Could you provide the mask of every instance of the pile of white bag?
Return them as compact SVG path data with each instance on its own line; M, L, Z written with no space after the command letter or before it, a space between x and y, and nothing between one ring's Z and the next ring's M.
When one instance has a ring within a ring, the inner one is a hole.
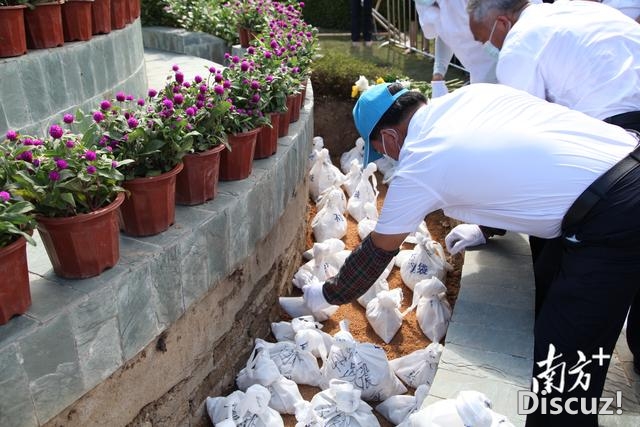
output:
M505 418L492 411L488 399L478 392L461 392L458 397L422 408L436 373L443 347L439 342L445 336L451 315L442 281L450 268L440 244L432 239L424 221L404 242L415 245L413 249L401 251L364 295L358 299L373 330L386 343L390 343L401 327L405 316L415 309L418 325L432 343L407 355L389 361L384 349L371 343L358 342L349 331L348 319L339 320L340 330L333 336L323 331L321 322L336 314L337 305L314 312L302 296L279 297L280 306L293 320L271 323L271 330L276 343L257 338L244 368L236 376L237 390L226 397L207 397L206 408L215 426L283 426L282 414L296 415L297 427L352 426L378 426L379 422L367 402L377 402L376 411L395 425L406 427L469 426L510 426ZM347 232L347 215L358 223L358 235L362 241L374 229L378 218L376 170L384 174L387 182L393 177L394 162L385 157L362 168L364 144L360 138L353 149L341 154L340 163L342 171L333 165L321 137L314 137L314 150L309 157L309 195L318 210L311 223L315 244L302 254L305 262L292 277L292 284L299 289L326 281L337 274L351 252L342 240ZM402 281L414 293L411 305L402 312L403 288L390 289L387 279L394 266L399 268ZM321 390L307 402L303 397L297 385L317 387ZM416 391L409 395L407 386Z

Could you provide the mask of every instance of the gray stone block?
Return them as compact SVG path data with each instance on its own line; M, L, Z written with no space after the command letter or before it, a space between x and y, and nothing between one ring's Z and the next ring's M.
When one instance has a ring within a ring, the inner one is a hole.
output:
M2 397L0 400L0 425L8 427L30 427L37 426L38 422L35 413L35 409L31 397L28 384L28 379L24 371L16 345L12 345L0 351L0 388L2 391Z
M183 301L182 288L184 282L188 276L182 272L182 263L176 261L184 259L181 249L183 242L189 240L185 235L175 244L164 248L158 257L154 258L150 266L151 281L152 289L155 295L156 307L156 315L159 329L164 329L180 317L185 312L185 302ZM206 251L203 259L206 260ZM193 236L193 232L188 234Z
M467 292L463 298L457 300L453 314L452 321L459 323L464 323L490 325L492 329L498 331L504 329L511 329L533 333L534 312L532 307L530 308L501 306L493 303L473 300L474 294ZM528 298L524 305L530 306Z
M154 297L150 266L141 264L138 268L132 269L128 281L122 282L116 292L116 302L118 313L119 332L122 345L124 359L128 360L136 354L156 336L160 330L157 323L156 312L156 302Z
M220 280L230 268L230 263L227 249L231 245L230 241L231 237L230 223L228 211L223 208L225 198L216 197L215 202L215 206L220 206L220 209L215 211L208 221L200 228L200 233L205 239L204 243L205 247L209 254L207 261L208 275L210 282L210 287ZM227 197L225 201L234 203L234 199ZM186 296L185 298L185 307L186 306ZM213 203L209 204L213 207ZM202 207L209 205L207 204Z
M112 287L105 286L91 294L91 298L82 303L71 312L71 321L78 353L80 370L85 388L91 388L106 378L122 365L123 359L118 328L115 294Z
M59 315L61 311L68 307L76 305L87 297L85 294L65 285L32 274L30 277L30 284L32 299L32 306L26 311L29 316L41 322L45 322Z
M71 323L67 314L61 314L22 340L20 344L20 350L24 363L24 369L29 380L29 386L35 406L38 419L42 421L47 420L59 412L80 396L84 391Z
M39 325L38 322L26 315L14 316L8 323L0 326L0 350L16 342L33 331Z
M479 324L475 325L466 323L462 324L461 323L451 322L448 328L446 342L456 344L474 349L496 352L523 358L532 358L533 352L533 334L529 331L523 331L504 329L496 331L486 325Z

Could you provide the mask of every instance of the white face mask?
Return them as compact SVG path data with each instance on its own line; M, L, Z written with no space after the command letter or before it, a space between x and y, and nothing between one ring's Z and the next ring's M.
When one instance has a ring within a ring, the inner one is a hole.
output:
M495 46L491 41L491 39L495 30L497 22L497 18L494 22L493 26L488 39L487 41L483 43L483 48L488 55L493 58L496 59L499 57L500 49ZM511 25L509 21L509 30Z

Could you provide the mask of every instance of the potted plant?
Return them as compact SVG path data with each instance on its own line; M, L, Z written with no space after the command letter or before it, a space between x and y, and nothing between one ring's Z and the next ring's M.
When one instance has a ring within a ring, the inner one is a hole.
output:
M92 34L108 34L111 30L111 0L94 0L91 9L91 16Z
M224 125L230 150L223 152L221 161L220 174L220 179L224 181L244 179L248 177L251 173L257 135L260 131L262 126L268 123L268 119L263 112L265 101L262 96L263 82L265 77L253 61L246 59L241 59L237 56L230 57L227 53L226 57L229 61L228 67L223 71L224 83L229 89L229 98L232 104L228 113L224 119Z
M26 54L27 50L25 26L24 21L24 12L26 8L27 0L0 0L0 39L3 43L0 43L0 58L18 56Z
M92 9L94 0L66 0L62 7L62 11L63 33L65 42L78 41L87 41L91 39L93 34L92 23Z
M125 178L123 185L129 194L120 209L122 230L127 234L134 236L147 236L159 233L169 228L175 222L175 185L176 175L183 169L182 158L192 149L195 133L189 130L183 114L173 100L163 96L158 96L158 92L150 88L147 100L141 99L119 92L114 99L102 101L98 109L89 116L84 116L81 121L86 122L88 117L92 123L85 130L97 147L108 147L112 150L116 160L131 159L121 170Z
M241 47L247 48L250 42L258 36L256 35L260 33L267 27L268 8L271 2L266 2L262 0L235 0L223 6L233 10L237 25L240 43Z
M31 304L26 248L26 243L36 244L31 235L35 225L33 213L33 205L17 197L14 184L9 178L16 173L16 164L12 159L21 154L19 150L18 135L15 131L8 131L6 140L0 145L0 269L1 273L0 278L0 325L7 323L11 317L24 313Z
M64 45L64 37L62 19L62 5L65 0L31 0L28 4L29 8L25 12L25 24L28 48L37 49L50 48Z
M40 139L22 135L16 139L18 147L17 155L12 158L17 170L10 178L16 185L16 194L35 206L37 228L56 274L62 277L71 279L92 277L115 265L119 258L119 232L117 220L117 209L124 199L123 190L120 184L124 177L117 168L127 163L118 164L109 150L89 147L86 139L79 135L63 130L59 125L52 125L46 138ZM64 121L71 124L74 120L72 115L65 115Z
M174 74L167 78L168 82L161 94L160 98L170 100L173 104L175 117L183 117L181 123L185 123L184 131L192 138L192 148L183 158L184 169L176 176L176 203L186 205L193 205L200 204L215 197L217 190L221 152L226 148L227 140L224 124L224 118L229 112L231 104L228 100L229 89L224 87L224 79L221 72L213 67L209 68L207 77L196 75L192 81L184 81L184 76L177 65L173 65Z
M129 18L127 0L110 0L111 26L112 29L121 29L125 27Z

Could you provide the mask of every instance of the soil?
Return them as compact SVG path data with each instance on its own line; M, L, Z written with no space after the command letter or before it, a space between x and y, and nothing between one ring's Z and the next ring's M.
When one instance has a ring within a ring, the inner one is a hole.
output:
M363 342L369 342L382 347L385 351L389 360L406 355L416 350L425 348L431 341L424 335L417 322L414 310L405 317L401 328L388 345L380 339L370 326L365 315L365 310L356 300L354 302L340 306L337 312L329 319L323 322L323 330L332 335L339 331L339 322L343 319L349 319L350 325L349 330L356 340ZM447 217L439 210L428 215L425 219L432 238L440 243L444 247L444 237L457 222ZM453 266L453 270L447 273L445 284L447 288L447 298L453 308L458 294L463 258L462 253L453 256L449 255L447 261ZM410 305L412 300L412 291L404 285L400 276L399 268L395 267L387 279L390 289L402 287L403 297L401 312ZM348 233L343 239L347 249L354 249L360 243L355 220L348 216ZM310 201L308 205L307 217L308 229L306 237L306 248L312 248L314 240L310 224L317 211L314 203ZM320 389L304 385L299 385L300 390L305 400L310 400ZM380 194L378 198L378 210L380 211L388 187L382 183L382 177L378 176L378 187ZM291 415L284 415L285 427L294 427L296 423L295 416ZM383 427L393 426L378 413L374 412ZM282 320L291 320L286 313L282 311ZM413 245L405 244L402 249L411 249ZM295 289L293 295L298 296L302 294L299 290ZM368 402L374 408L378 402ZM411 395L414 390L410 389Z

